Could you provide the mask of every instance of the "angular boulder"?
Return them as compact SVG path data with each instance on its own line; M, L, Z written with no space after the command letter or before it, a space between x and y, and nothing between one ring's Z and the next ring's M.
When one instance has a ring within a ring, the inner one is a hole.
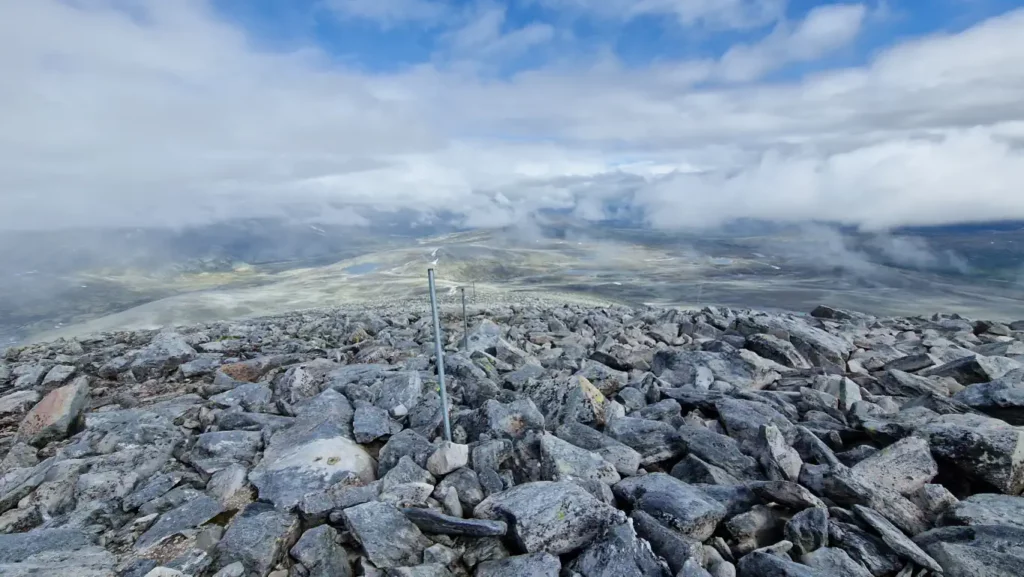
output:
M30 410L21 423L18 429L18 439L30 445L41 446L51 441L65 439L79 421L88 401L89 389L89 378L84 376L77 379L71 384L52 391Z
M702 492L697 488L663 473L653 473L647 475L625 479L613 487L614 495L635 509L645 512L660 522L684 535L703 541L713 534L717 526L725 517L727 512L725 507Z
M526 552L534 553L542 551L558 555L566 554L582 548L611 526L622 522L626 519L622 513L598 500L578 485L573 483L540 481L518 485L506 491L492 495L480 503L474 510L474 517L507 521L511 534Z

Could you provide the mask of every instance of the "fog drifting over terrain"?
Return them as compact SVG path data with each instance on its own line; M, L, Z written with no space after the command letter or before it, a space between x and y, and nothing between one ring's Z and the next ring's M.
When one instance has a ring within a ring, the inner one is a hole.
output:
M90 226L186 226L233 218L300 214L359 225L361 208L449 211L465 226L503 226L543 209L570 210L576 217L598 221L628 209L649 226L664 228L714 226L737 218L837 222L874 230L896 226L1024 218L1024 10L1009 12L961 31L904 40L873 55L866 64L781 78L769 75L789 63L811 63L841 51L885 15L885 4L825 4L796 22L782 19L783 0L651 1L531 0L573 16L623 20L652 15L711 30L772 26L760 41L735 45L716 59L662 60L644 67L626 66L609 50L589 57L567 48L573 40L549 22L509 28L502 5L480 1L457 11L448 3L423 0L332 0L319 6L341 19L372 20L384 27L414 20L432 26L451 26L430 63L379 73L329 55L312 43L284 48L266 46L200 0L6 0L0 11L0 231ZM502 63L537 46L567 47L564 54L513 74L500 73Z

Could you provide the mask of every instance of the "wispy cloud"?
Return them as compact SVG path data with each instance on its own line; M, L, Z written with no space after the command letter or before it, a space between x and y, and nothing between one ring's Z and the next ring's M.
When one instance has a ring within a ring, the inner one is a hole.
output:
M1024 218L1024 128L1024 10L999 15L965 30L901 41L881 50L865 64L770 82L756 80L788 62L813 60L843 49L867 25L861 5L825 6L791 22L773 15L774 31L716 57L680 58L631 67L613 52L536 61L512 76L489 74L485 64L546 47L570 34L553 22L513 19L503 5L476 4L443 27L445 56L389 73L349 67L312 40L300 51L271 52L202 1L135 0L131 15L113 0L74 4L56 0L0 2L0 230L81 226L174 226L246 216L284 215L295 206L311 211L411 208L455 214L471 225L491 225L552 207L594 219L623 204L657 228L711 226L736 218L837 221L869 228L1000 218ZM563 10L632 10L689 22L734 21L731 12L775 14L775 2L623 2L600 6L581 0ZM360 17L398 20L376 2ZM425 8L401 13L429 23ZM499 192L509 204L494 204ZM741 87L721 80L745 80Z

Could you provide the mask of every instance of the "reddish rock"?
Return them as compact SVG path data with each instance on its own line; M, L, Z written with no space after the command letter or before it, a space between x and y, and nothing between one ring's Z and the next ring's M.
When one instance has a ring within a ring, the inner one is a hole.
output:
M41 446L51 441L65 438L79 419L88 401L89 387L88 377L80 377L69 385L62 387L51 392L32 408L23 420L18 431L19 440L32 445Z

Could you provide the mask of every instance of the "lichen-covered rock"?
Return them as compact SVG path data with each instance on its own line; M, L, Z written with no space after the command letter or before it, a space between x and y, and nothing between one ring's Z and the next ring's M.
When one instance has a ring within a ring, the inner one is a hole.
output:
M249 505L232 519L216 548L219 567L224 567L239 561L249 574L266 577L275 566L286 557L289 550L299 537L299 520L295 515L277 510L267 503L254 503Z
M401 511L390 505L379 502L370 502L345 509L343 515L346 525L362 548L367 558L378 568L400 567L419 564L422 560L422 551L431 544L420 531Z
M581 548L611 526L624 521L625 517L622 513L596 499L575 483L542 481L519 485L509 490L492 495L480 503L474 510L474 517L507 521L512 535L523 549L531 553L542 551L559 555L569 553Z
M726 515L726 509L718 502L710 498L695 487L663 473L656 473L625 479L612 487L616 497L628 503L632 508L646 512L657 520L687 536L703 541L713 534L718 524Z
M39 446L54 440L60 440L66 437L78 422L88 401L89 389L89 379L81 376L71 384L54 390L48 394L27 413L18 429L18 438L28 444Z

